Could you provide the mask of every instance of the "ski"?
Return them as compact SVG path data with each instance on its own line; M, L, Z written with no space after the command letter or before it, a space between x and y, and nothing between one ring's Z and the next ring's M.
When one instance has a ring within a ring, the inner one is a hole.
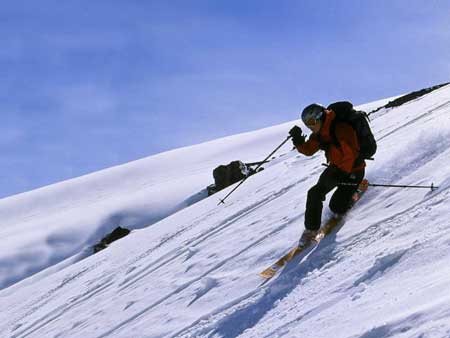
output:
M305 246L297 246L288 251L288 252L273 264L269 267L264 270L259 274L262 278L269 279L276 275L278 271L282 269L285 265L296 257L300 254L305 252L309 249L317 245L320 241L322 239L334 229L341 219L333 217L326 222L321 228L318 233L315 240Z
M332 217L321 227L314 241L305 246L297 246L293 248L273 264L269 267L259 273L259 276L267 280L271 278L277 274L287 263L291 261L300 254L309 251L314 247L318 245L321 240L333 231L343 218L341 217ZM352 208L356 202L359 201L364 192L367 190L368 182L365 178L361 183L356 193L354 194L353 199Z

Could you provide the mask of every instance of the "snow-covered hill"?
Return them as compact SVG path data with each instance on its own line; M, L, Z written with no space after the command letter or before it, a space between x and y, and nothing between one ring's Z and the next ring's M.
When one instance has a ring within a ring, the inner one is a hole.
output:
M338 233L326 238L306 259L292 263L275 279L265 285L257 274L292 246L302 231L306 192L316 181L322 169L323 154L307 158L284 146L266 170L251 178L231 196L225 205L217 206L218 199L228 191L203 200L204 188L211 180L211 170L218 164L239 158L245 161L260 160L283 140L294 122L174 151L0 201L0 213L4 222L1 232L4 243L0 252L1 283L4 287L45 268L51 267L0 291L0 332L7 337L327 337L450 337L450 223L448 219L450 187L450 86L446 86L421 98L393 109L382 109L372 115L372 126L379 145L375 162L368 163L367 176L372 183L439 184L438 190L415 189L371 188L349 215ZM81 250L118 225L139 229L90 258ZM384 105L384 101L361 107L368 110Z
M42 270L53 266L51 273L87 257L92 253L92 245L118 226L134 229L144 228L206 197L206 186L213 182L212 171L217 166L238 159L250 162L264 159L271 149L285 137L287 131L294 122L289 122L279 126L224 138L198 145L174 150L82 177L52 185L44 188L0 200L0 213L2 221L0 232L3 244L0 248L0 290ZM369 111L385 104L389 100L381 100L363 107ZM291 146L285 146L284 153L288 152Z

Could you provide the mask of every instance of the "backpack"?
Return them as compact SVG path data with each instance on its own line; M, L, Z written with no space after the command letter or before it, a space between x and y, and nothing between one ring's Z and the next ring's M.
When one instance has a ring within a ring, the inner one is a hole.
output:
M352 103L345 101L337 102L330 104L327 109L333 110L336 114L336 116L330 129L331 135L337 145L339 145L334 131L336 123L341 122L350 124L356 132L358 141L360 146L360 154L357 161L361 162L365 159L371 159L376 152L377 146L375 139L369 125L369 119L367 113L363 111L356 111L354 108Z

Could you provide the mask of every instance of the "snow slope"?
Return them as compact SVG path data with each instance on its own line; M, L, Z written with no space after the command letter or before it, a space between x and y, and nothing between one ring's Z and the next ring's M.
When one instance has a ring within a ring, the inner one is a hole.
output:
M146 227L206 197L206 186L213 182L212 171L217 166L238 159L248 162L262 160L285 136L287 131L294 122L289 122L278 126L224 138L198 145L174 150L133 162L8 198L0 199L0 212L2 223L0 234L3 242L0 248L0 289L7 287L37 272L53 266L52 272L65 267L89 256L92 252L92 246L118 226L134 229ZM369 111L385 104L391 99L385 99L363 106ZM283 151L288 152L291 146L286 145Z
M28 278L0 292L0 332L7 337L327 337L450 337L450 223L448 219L450 187L450 85L395 109L381 110L372 115L374 132L380 146L374 163L368 163L367 176L371 182L403 184L437 184L438 190L381 188L370 189L347 218L339 232L326 238L308 257L294 261L276 278L263 286L258 273L294 245L302 229L306 192L316 181L322 169L323 154L307 158L285 147L266 170L252 177L233 194L225 205L217 206L218 198L225 196L226 191L186 207L210 180L211 169L217 164L211 157L217 155L221 163L237 158L248 161L261 159L284 139L293 122L168 153L1 201L0 212L9 220L2 234L15 255L9 260L2 246L1 271L16 271L7 266L8 262L36 261L40 256L55 263L63 261L52 257L45 249L58 254L68 245L74 254L79 251L72 242L86 245L86 238L110 226L105 220L115 209L120 216L114 225L131 225L138 230L96 255L60 264ZM178 177L175 161L181 160L188 176ZM49 236L61 230L59 248ZM156 178L170 185L166 191ZM29 256L21 260L20 248ZM149 199L158 196L160 205ZM37 252L27 252L27 245ZM57 220L65 227L58 228Z
M177 149L92 174L0 200L0 213L2 221L0 232L3 243L0 249L0 289L8 286L43 269L68 259L64 266L86 257L91 251L91 246L118 226L136 229L148 226L206 197L206 186L213 183L212 171L216 167L236 159L251 162L264 159L292 123L271 128L224 138L199 145Z

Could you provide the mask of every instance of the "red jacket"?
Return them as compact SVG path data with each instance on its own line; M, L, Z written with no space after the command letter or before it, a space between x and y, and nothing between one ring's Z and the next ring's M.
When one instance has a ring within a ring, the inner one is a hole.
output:
M358 158L360 149L356 133L352 127L346 123L336 123L334 132L338 145L330 134L330 128L332 123L335 118L335 113L331 110L326 113L325 119L319 133L315 134L313 133L305 143L296 147L298 151L308 156L311 156L319 150L325 150L328 163L337 167L345 172L350 173L362 170L365 166L365 162L360 163L358 166L354 167L355 161Z

